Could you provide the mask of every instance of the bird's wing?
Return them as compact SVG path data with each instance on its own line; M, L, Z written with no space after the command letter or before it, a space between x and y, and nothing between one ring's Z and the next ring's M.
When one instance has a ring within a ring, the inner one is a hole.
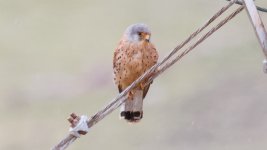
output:
M158 55L157 51L155 47L152 43L150 43L148 49L151 56L152 56L150 62L149 67L151 67L157 63L158 59ZM149 89L149 88L153 81L147 85L143 90L143 97L144 99L146 95ZM149 69L151 68L146 68Z
M122 89L121 80L120 82L121 78L121 73L123 69L124 65L123 67L122 63L123 65L122 60L122 54L124 49L126 48L123 40L120 40L120 41L117 47L114 52L113 60L113 64L114 78L115 83L118 87L119 92L121 92L125 89Z
M149 90L150 86L151 83L147 85L143 90L143 100L147 94L148 90Z

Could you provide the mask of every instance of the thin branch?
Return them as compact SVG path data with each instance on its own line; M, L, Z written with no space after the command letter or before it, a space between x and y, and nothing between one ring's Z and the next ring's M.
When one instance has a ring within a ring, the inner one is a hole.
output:
M265 28L256 8L254 3L253 0L244 0L244 4L245 4L248 15L253 26L257 37L261 47L262 47L263 53L264 53L266 58L267 58L267 34Z
M253 26L260 45L265 56L265 59L263 63L263 70L266 74L267 72L267 66L266 62L267 58L267 33L266 31L263 23L258 12L254 3L253 0L244 0L244 4L246 8L248 15Z
M223 7L217 12L203 25L202 26L202 27L198 29L194 32L185 40L171 51L161 62L157 64L157 68L158 67L164 63L169 59L183 47L190 41L195 37L201 32L216 19L223 13L231 7L235 2L236 1L232 1L228 3L229 4Z
M174 64L178 61L184 56L187 54L197 46L211 35L220 28L233 18L245 8L242 6L241 5L238 9L227 17L214 27L208 32L196 41L195 43L185 50L175 58L167 63L166 65L162 66L162 67L159 71L159 73L155 76L151 77L149 81L151 81L155 78L161 73L163 72Z
M110 113L116 109L124 102L125 102L127 93L135 87L141 82L150 77L150 78L146 83L150 82L167 69L179 60L193 49L211 35L226 23L230 20L244 8L243 6L240 7L234 12L223 20L217 25L199 39L195 44L191 46L179 55L173 58L171 57L175 54L186 44L200 32L204 29L212 22L217 18L233 4L233 2L231 2L217 13L202 27L192 34L183 42L179 45L168 55L159 63L158 63L152 67L136 80L128 87L116 97L105 107L102 110L98 111L92 118L91 117L87 123L88 127L90 128ZM78 138L74 136L69 134L68 136L63 139L60 143L53 148L53 150L63 150L66 148L73 142Z
M259 11L267 13L267 8L263 8L263 7L256 6L257 10L259 10ZM243 2L241 0L237 0L235 3L239 5L243 5ZM233 1L231 0L225 0L228 1Z

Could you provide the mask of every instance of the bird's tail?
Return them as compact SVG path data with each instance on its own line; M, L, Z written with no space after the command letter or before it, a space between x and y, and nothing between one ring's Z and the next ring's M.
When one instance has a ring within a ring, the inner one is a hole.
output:
M143 116L143 91L141 90L135 90L133 94L132 100L131 98L129 98L123 103L121 107L121 111L120 116L129 122L137 122L141 120Z

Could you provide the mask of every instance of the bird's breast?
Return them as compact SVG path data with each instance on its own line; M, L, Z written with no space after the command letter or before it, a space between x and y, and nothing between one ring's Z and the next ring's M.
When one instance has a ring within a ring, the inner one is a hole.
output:
M139 77L147 70L156 63L157 57L156 52L154 48L150 43L145 43L141 42L139 43L127 43L127 44L123 46L125 47L121 49L120 48L116 56L117 62L116 60L117 71L116 75L117 75L116 81L120 83L124 89Z

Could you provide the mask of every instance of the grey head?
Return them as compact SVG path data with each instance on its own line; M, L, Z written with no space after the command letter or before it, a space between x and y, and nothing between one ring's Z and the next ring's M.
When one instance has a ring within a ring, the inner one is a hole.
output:
M137 24L130 25L129 28L128 26L124 33L124 37L125 35L128 41L137 42L144 41L149 42L151 34L151 32L146 24L141 23L137 23Z

